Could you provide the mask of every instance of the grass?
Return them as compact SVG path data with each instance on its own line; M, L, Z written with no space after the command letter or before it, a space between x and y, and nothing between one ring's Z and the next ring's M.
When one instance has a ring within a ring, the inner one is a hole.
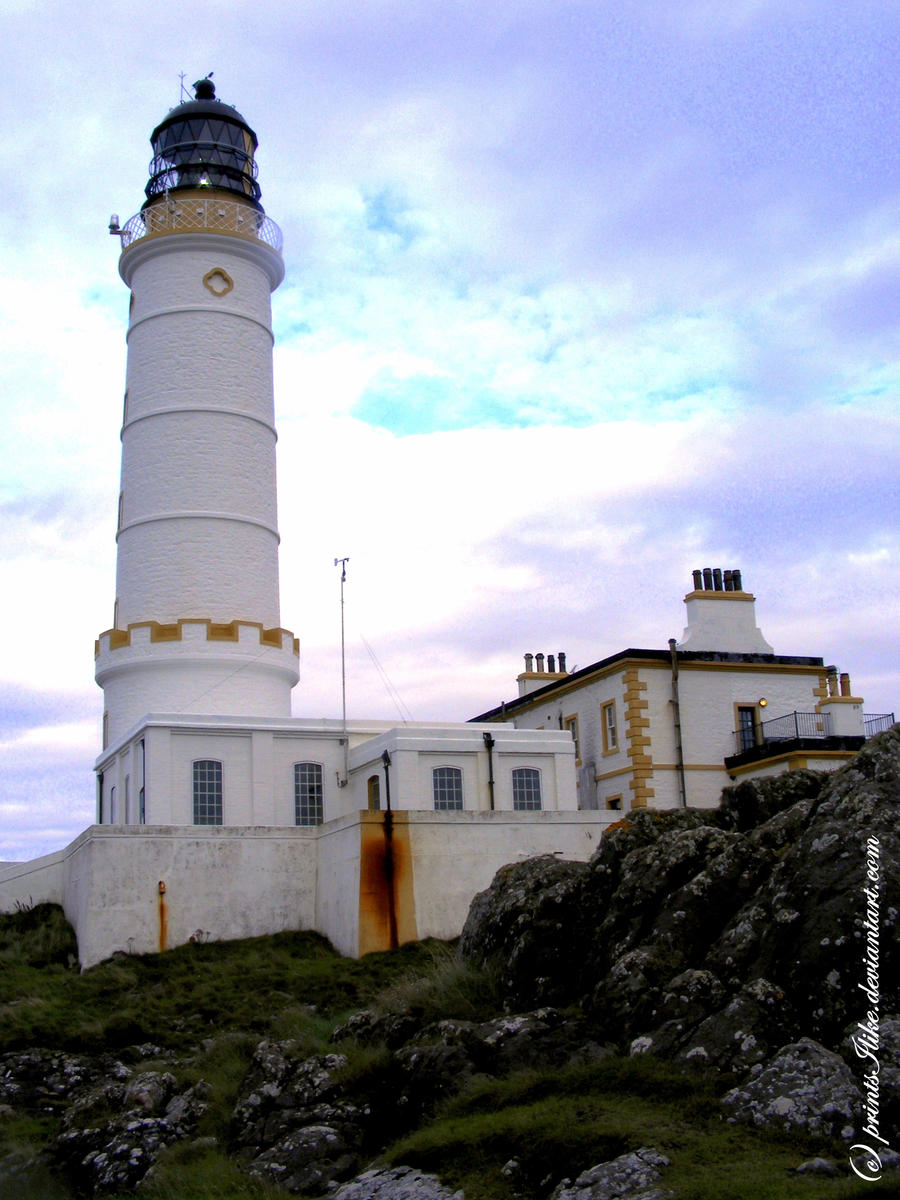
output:
M332 1019L362 1007L398 977L429 959L429 946L416 944L394 952L371 954L360 960L343 959L318 934L299 932L228 942L187 945L163 954L140 956L119 955L81 974L54 961L34 966L27 947L31 934L16 927L22 914L0 916L0 1010L0 1052L39 1044L72 1051L113 1050L150 1041L168 1049L183 1050L205 1039L236 1029L261 1039L300 1035L314 1043Z
M855 1179L831 1180L795 1176L790 1173L802 1160L818 1155L844 1159L846 1148L798 1138L772 1136L725 1123L715 1100L723 1082L684 1074L666 1063L648 1058L613 1058L592 1066L522 1072L500 1080L478 1079L444 1105L429 1124L397 1140L384 1154L385 1162L410 1165L438 1174L448 1187L463 1189L468 1200L542 1200L562 1177L574 1178L584 1169L644 1146L653 1146L672 1161L660 1182L682 1200L827 1200L896 1194L896 1183L875 1186ZM519 1166L511 1174L503 1169L513 1159Z
M141 1185L140 1195L148 1200L284 1200L287 1194L282 1190L262 1181L255 1180L242 1173L219 1147L190 1143L173 1146L162 1154L154 1170L152 1179ZM111 1197L110 1200L125 1200L125 1197Z
M132 1066L173 1071L181 1086L205 1080L208 1110L197 1133L202 1140L167 1149L140 1193L150 1200L274 1200L285 1193L244 1175L227 1153L230 1115L256 1046L261 1039L290 1040L296 1058L338 1049L349 1061L338 1075L357 1097L369 1097L391 1142L382 1160L432 1171L471 1200L544 1200L560 1179L642 1146L655 1146L673 1163L659 1182L681 1200L875 1200L896 1194L896 1182L798 1177L790 1173L802 1160L819 1155L846 1162L846 1147L727 1124L717 1100L732 1080L686 1073L648 1055L516 1072L503 1078L475 1077L417 1128L403 1131L391 1109L391 1057L383 1043L328 1042L333 1026L360 1007L413 1013L421 1024L449 1017L483 1022L503 1010L496 976L460 964L451 945L422 943L355 961L341 958L317 935L297 932L235 942L189 945L162 955L115 958L80 975L71 965L71 934L53 906L0 917L0 1052L28 1045L89 1052L150 1043L168 1052ZM70 1193L37 1162L13 1177L18 1162L33 1157L57 1129L56 1117L0 1116L0 1191L27 1200L67 1200ZM503 1174L511 1159L518 1170Z
M479 1022L488 1020L504 1010L498 972L465 963L457 956L456 943L424 942L421 957L409 970L379 992L374 999L374 1006L379 1013L408 1011L419 1017L423 1024L449 1018Z

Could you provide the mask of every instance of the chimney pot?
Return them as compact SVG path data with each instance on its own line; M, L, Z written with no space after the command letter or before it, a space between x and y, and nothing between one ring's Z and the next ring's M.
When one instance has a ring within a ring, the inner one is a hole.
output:
M741 571L737 569L732 571L733 586L735 591L742 591Z
M850 678L848 673L840 673L840 692L841 696L849 697L852 693L851 692Z
M533 655L530 653L526 653L524 657L525 663L525 670L529 673L533 671Z
M544 672L544 654L540 652L535 654L536 670L539 674L540 673Z
M702 571L699 569L695 569L692 573L694 590L702 590L703 586Z
M733 573L731 569L726 569L723 576L724 590L728 592L734 590L733 579Z
M556 673L555 666L555 659L553 654L548 654L547 659L547 668L550 673Z
M566 656L565 652L558 652L558 668L560 673L566 673L567 669L566 664Z
M723 590L722 572L721 568L715 568L713 571L713 580L714 590L719 591Z
M707 567L703 569L703 582L704 590L713 590L713 584L712 569Z

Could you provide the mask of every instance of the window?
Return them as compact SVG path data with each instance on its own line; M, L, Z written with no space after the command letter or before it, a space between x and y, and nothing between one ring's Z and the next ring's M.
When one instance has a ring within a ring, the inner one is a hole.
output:
M756 743L756 705L747 706L737 705L738 738L741 753L754 747Z
M193 763L193 823L199 825L221 825L223 818L223 786L222 763L216 760L198 760Z
M603 754L613 754L618 748L617 727L615 701L610 701L602 705L601 714L601 719L603 739Z
M378 775L373 775L368 778L367 784L368 802L368 807L370 811L380 811L380 780Z
M126 775L124 781L124 823L128 825L132 823L130 788L130 776Z
M295 823L299 826L308 826L321 825L323 821L323 770L320 764L312 762L294 763L294 781Z
M579 736L578 715L572 715L564 718L564 727L571 733L575 746L575 751L576 765L581 764L581 753Z
M113 824L117 823L117 800L116 787L112 786L110 789L110 823Z
M517 768L512 771L513 799L513 808L517 811L539 811L541 807L541 786L540 771L533 768Z
M606 810L618 811L622 809L622 796L620 793L619 795L609 796L606 801Z
M458 768L452 767L436 767L432 771L434 810L442 811L463 810L462 770Z

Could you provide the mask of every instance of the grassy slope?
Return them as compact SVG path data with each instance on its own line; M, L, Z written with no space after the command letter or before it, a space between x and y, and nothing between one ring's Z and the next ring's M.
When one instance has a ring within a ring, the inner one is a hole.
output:
M144 1192L148 1200L239 1200L284 1195L244 1178L220 1147L226 1142L229 1113L255 1044L263 1037L297 1039L299 1053L322 1053L333 1025L349 1012L374 1001L386 1009L414 1005L430 1017L487 1018L500 1010L494 981L459 966L436 945L419 944L357 961L339 958L318 935L299 933L235 942L187 946L160 956L118 957L80 975L71 966L71 934L57 909L44 906L0 919L0 1052L35 1045L77 1051L109 1050L149 1042L180 1056L163 1064L183 1081L206 1080L212 1087L212 1107L199 1133L218 1139L218 1145L176 1147L161 1164L156 1183ZM673 1160L664 1182L685 1200L836 1200L840 1197L894 1195L883 1185L791 1177L787 1170L816 1153L843 1158L843 1147L767 1136L724 1123L716 1099L728 1082L688 1076L659 1061L631 1058L553 1071L531 1070L503 1079L475 1078L428 1122L386 1148L384 1160L432 1169L472 1200L540 1200L560 1178L642 1145L654 1145ZM0 1119L0 1153L32 1150L54 1131L54 1118ZM368 1049L352 1056L348 1074L363 1083L384 1057ZM522 1166L518 1179L501 1170L513 1158ZM142 1066L164 1065L149 1058Z

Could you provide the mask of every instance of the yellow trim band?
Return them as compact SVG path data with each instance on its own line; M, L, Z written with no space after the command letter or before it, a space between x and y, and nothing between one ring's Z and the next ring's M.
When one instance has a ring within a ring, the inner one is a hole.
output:
M184 625L206 625L206 641L240 642L240 627L255 629L259 632L260 644L282 649L284 636L292 638L294 654L299 656L299 639L289 630L280 627L266 628L259 622L236 619L227 623L215 622L206 618L185 618L172 623L164 623L153 621L130 622L126 629L115 628L103 631L95 643L95 658L100 654L100 638L107 638L110 651L132 645L132 630L145 628L150 629L150 643L178 642L183 640Z

